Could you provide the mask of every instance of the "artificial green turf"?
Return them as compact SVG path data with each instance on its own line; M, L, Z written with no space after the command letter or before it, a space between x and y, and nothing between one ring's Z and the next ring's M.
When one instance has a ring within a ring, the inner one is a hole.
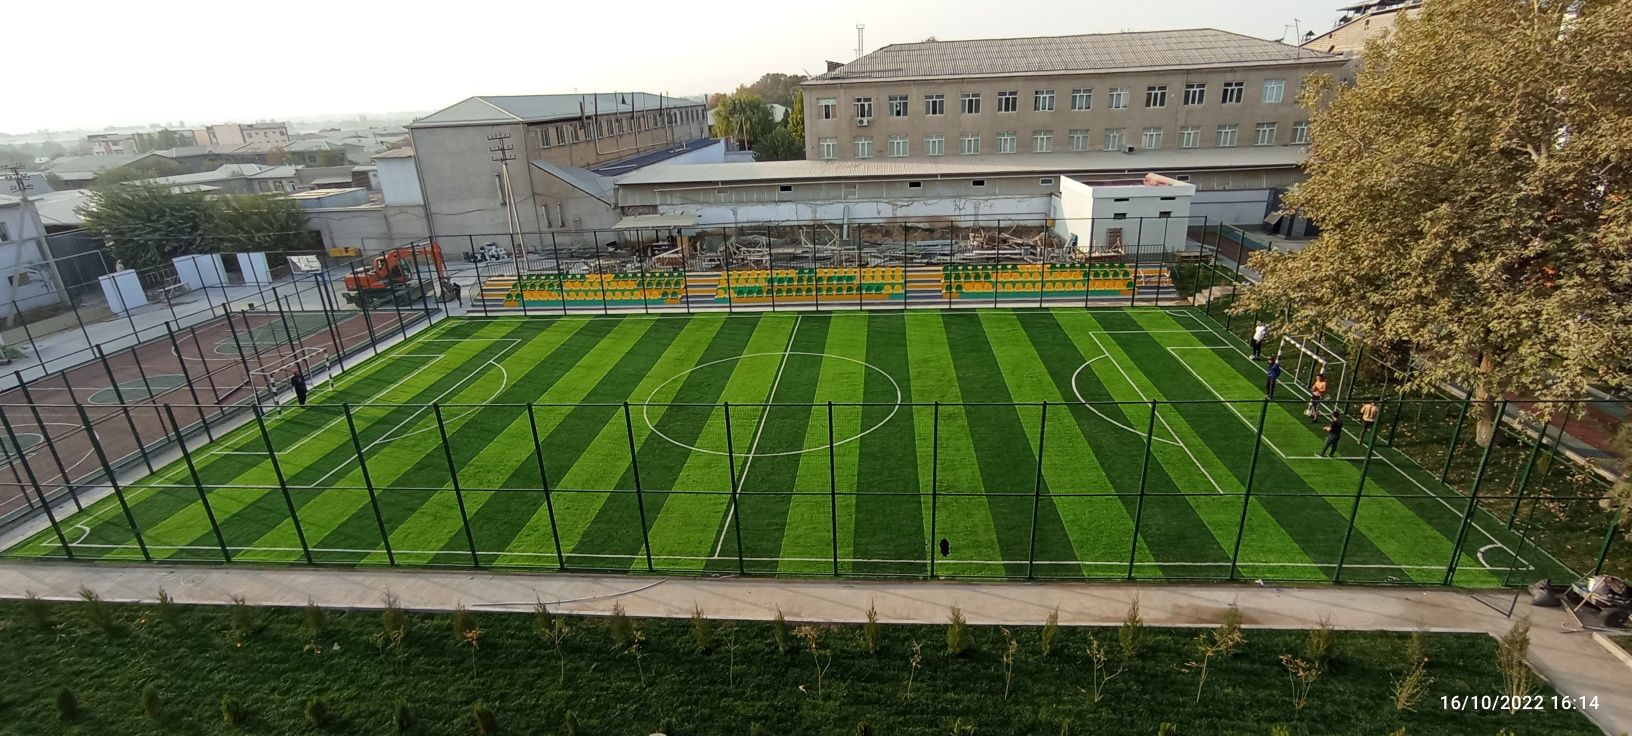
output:
M826 670L818 696L813 658L797 638L787 653L778 652L769 623L710 621L712 651L699 653L686 620L645 620L641 659L617 648L606 621L571 617L561 654L535 633L531 614L477 614L478 647L456 642L449 615L410 614L401 648L385 647L379 611L328 612L323 633L313 635L301 610L255 609L250 633L239 633L222 607L182 607L174 625L149 606L111 606L116 636L89 622L82 604L48 604L49 627L41 630L18 602L0 603L0 648L17 672L0 696L0 734L389 734L392 705L404 701L417 717L411 734L473 734L472 703L487 703L506 734L560 733L571 710L585 735L654 733L667 721L672 736L749 734L753 723L778 736L849 734L865 719L880 736L948 734L958 719L979 734L1056 734L1068 719L1075 734L1156 734L1162 723L1174 723L1179 734L1269 734L1277 725L1296 735L1389 734L1403 727L1410 734L1583 734L1597 730L1580 714L1550 707L1517 712L1444 708L1439 697L1500 694L1494 639L1480 634L1427 635L1428 696L1413 710L1396 710L1391 687L1405 671L1408 634L1338 632L1332 657L1302 710L1295 709L1281 655L1303 656L1305 632L1249 629L1239 652L1211 663L1198 703L1193 630L1147 629L1137 656L1124 660L1114 630L1064 627L1043 657L1039 626L1010 627L1017 644L1012 683L1004 697L1003 632L991 627L972 627L976 650L958 658L947 654L945 626L881 626L877 654L868 652L859 626L820 626L818 645ZM1091 699L1093 663L1084 655L1091 635L1108 647L1110 679L1098 704ZM313 696L324 697L334 718L322 732L305 724L303 706ZM226 694L246 704L250 718L242 729L224 725L219 704ZM69 724L59 721L54 699L62 687L74 692L82 713ZM158 718L143 715L138 695L150 684L160 696ZM911 669L914 641L922 647L918 670Z
M1458 537L1456 584L1489 585L1569 574L1543 551L1528 547L1525 568L1505 575L1517 537L1480 512L1464 527L1464 500L1394 450L1381 446L1370 463L1353 437L1344 438L1340 459L1315 458L1322 438L1292 386L1284 385L1276 403L1263 404L1262 368L1208 318L1194 310L973 310L445 320L318 389L310 406L272 411L267 426L277 465L254 424L190 453L210 506L206 511L187 463L176 463L125 490L135 519L154 558L219 560L223 542L235 559L290 562L304 560L301 536L317 561L691 571L832 574L949 576L1334 579L1341 559L1343 581L1441 583ZM134 536L112 499L63 521L77 557L138 559ZM61 547L48 531L11 550L10 554L61 556Z

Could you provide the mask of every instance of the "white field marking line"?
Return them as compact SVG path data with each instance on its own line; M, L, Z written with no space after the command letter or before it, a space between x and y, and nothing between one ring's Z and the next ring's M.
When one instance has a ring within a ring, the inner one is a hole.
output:
M1412 476L1382 453L1374 453L1373 458L1382 461L1421 490L1428 496L1439 502L1460 519L1464 513L1459 511L1446 500ZM1183 312L1204 326L1216 336L1223 338L1228 347L1244 357L1251 357L1229 338L1234 336L1227 333L1221 333L1191 313ZM1508 548L1477 522L1471 522L1470 526L1485 536L1487 540L1512 554L1512 550ZM1538 546L1542 553L1566 570L1571 569L1545 549ZM1289 383L1290 389L1295 393L1303 392L1307 397L1307 392L1295 383ZM1514 555L1516 561L1526 565L1528 569L1537 569L1523 558ZM1349 431L1345 431L1359 443L1360 438Z
M1237 562L1237 567L1336 568L1337 563L1250 561ZM1366 563L1344 563L1343 568L1422 570L1444 570L1444 565L1433 565ZM1127 561L1075 560L1035 560L1036 565L1127 567ZM1230 561L1139 561L1135 566L1230 567ZM734 555L671 555L653 554L653 560L696 561L722 561L739 559ZM831 563L832 557L765 557L743 556L742 560L757 562L788 562ZM275 546L229 546L227 550L235 552L263 552L302 553L302 548ZM622 554L569 552L564 555L569 558L625 559L632 562L641 558L639 553ZM840 562L892 564L928 564L926 559L841 558ZM512 552L478 551L477 555L484 557L517 557L556 558L555 552ZM220 547L213 545L149 545L148 550L193 551L219 552ZM363 554L382 554L384 549L314 547L309 548L315 553ZM393 549L397 555L454 555L469 556L469 550L429 550ZM1026 560L955 560L942 560L937 564L991 565L1024 564ZM136 549L136 544L126 544L71 542L69 546L102 549ZM60 543L50 540L39 543L44 548L60 547ZM1497 573L1507 568L1490 568Z
M483 364L490 365L498 369L500 376L500 384L487 399L474 403L481 404L486 404L492 401L509 388L508 371L501 363L495 361L501 356L497 356ZM455 414L451 414L445 417L445 423L450 424L470 416L480 410L481 406L473 406ZM382 437L377 441L398 440L420 433L429 431L430 427L425 427L394 436L388 435Z
M744 483L755 456L754 453L762 436L773 400L791 353L803 315L797 315L779 367L767 396L749 453L744 463L742 471L738 477L736 487L740 489ZM723 545L724 539L732 521L736 505L735 501L729 509L721 530L714 554L718 556Z
M1177 443L1185 452L1219 494L1225 493L1222 488L1183 441L1167 421L1167 420L1158 413L1157 419L1175 439L1181 440ZM1142 401L1150 401L1113 356L1111 362L1140 397ZM1103 345L1096 334L1090 332L1090 336L1098 347L1109 357L1109 352Z
M1077 385L1078 376L1094 362L1104 358L1110 358L1109 353L1103 353L1090 359L1077 368L1071 377L1072 390L1079 402L1091 411L1109 423L1138 436L1144 436L1145 433L1113 419L1101 412L1096 407L1083 397ZM1182 445L1179 441L1158 437L1151 436L1155 441L1177 446Z

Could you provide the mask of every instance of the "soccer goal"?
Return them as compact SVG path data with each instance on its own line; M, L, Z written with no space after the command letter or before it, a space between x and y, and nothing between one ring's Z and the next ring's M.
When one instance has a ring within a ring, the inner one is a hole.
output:
M1347 398L1347 361L1318 338L1283 335L1277 355L1284 371L1299 386L1307 388L1318 374L1325 373L1329 386L1328 399L1339 401Z
M292 354L275 358L250 371L250 381L256 393L256 401L260 402L264 393L264 398L275 402L278 391L287 385L288 379L298 367L304 375L311 376L315 366L319 368L325 365L324 358L326 351L320 347L301 347Z

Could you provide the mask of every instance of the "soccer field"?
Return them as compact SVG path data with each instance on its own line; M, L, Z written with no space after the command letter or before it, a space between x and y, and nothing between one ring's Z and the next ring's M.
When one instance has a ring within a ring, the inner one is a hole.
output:
M1354 420L1334 459L1316 457L1323 438L1294 385L1283 385L1277 403L1263 403L1263 370L1236 340L1195 310L1136 308L729 314L445 320L318 388L306 408L269 409L264 437L254 421L123 490L142 541L155 559L246 560L320 562L759 573L1085 578L1223 578L1440 584L1455 558L1454 584L1482 586L1569 575L1563 566L1477 510L1464 526L1467 499L1380 442L1369 462ZM142 559L142 552L122 507L109 497L61 523L79 558ZM9 551L14 555L62 556L56 535L46 530Z

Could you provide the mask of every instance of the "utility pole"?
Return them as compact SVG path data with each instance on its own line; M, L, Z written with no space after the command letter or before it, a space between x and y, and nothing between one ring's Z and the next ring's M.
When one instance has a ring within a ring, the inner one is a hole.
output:
M515 160L514 147L509 141L510 136L508 132L501 131L487 136L490 143L491 160L500 165L500 189L507 216L507 222L515 252L514 256L524 269L528 267L525 243L521 240L519 215L516 210L509 166L509 162ZM517 276L523 272L518 267Z
M16 303L17 275L23 264L23 248L30 239L35 241L38 255L48 268L56 298L59 303L68 299L65 285L50 253L44 226L28 193L32 186L28 181L28 176L19 164L1 168L7 172L4 178L10 181L9 190L16 193L20 199L23 216L22 226L25 231L32 227L33 237L29 239L23 231L18 234L18 249L8 281L12 285L10 296L14 308L21 309Z

